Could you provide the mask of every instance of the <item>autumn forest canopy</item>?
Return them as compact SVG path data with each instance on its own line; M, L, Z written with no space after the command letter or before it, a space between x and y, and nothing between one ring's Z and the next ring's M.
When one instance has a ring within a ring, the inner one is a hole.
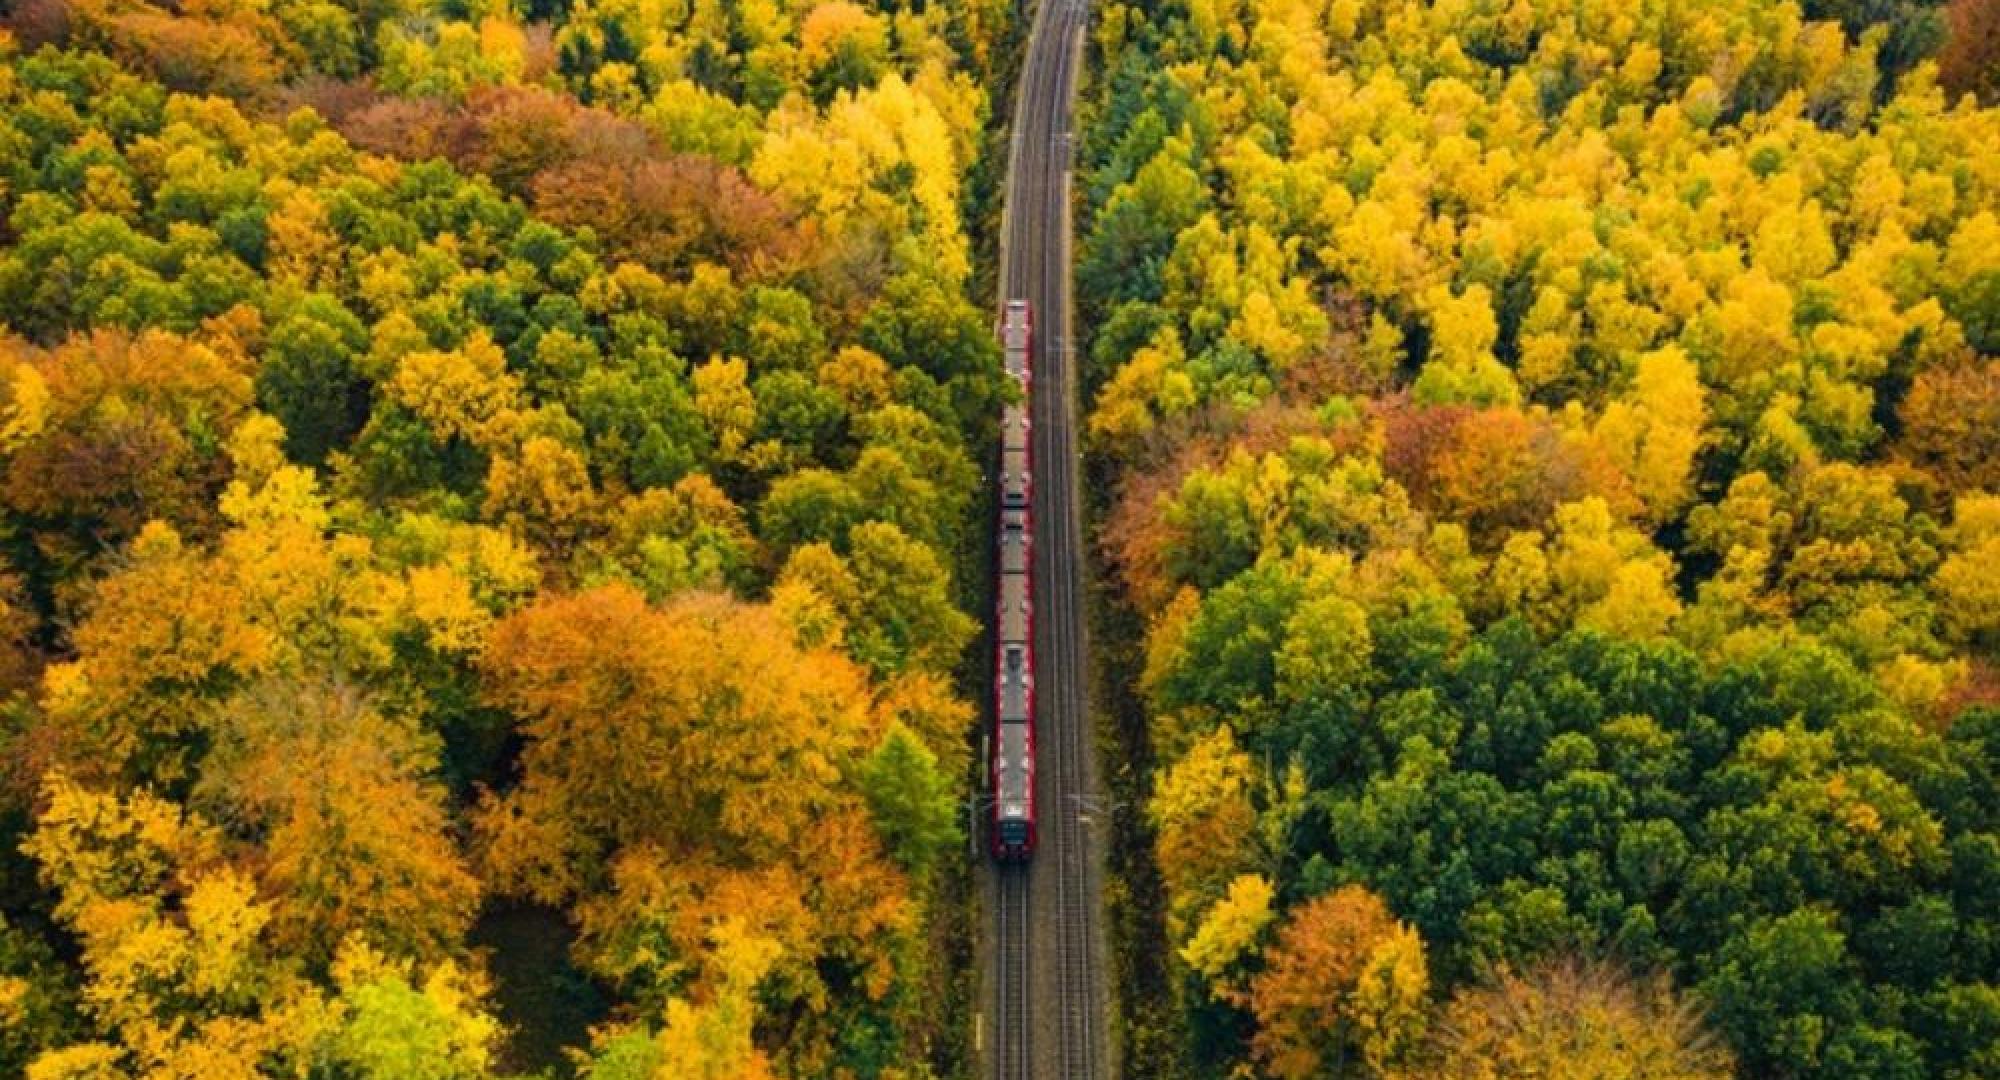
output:
M19 5L0 73L0 549L4 549L0 1021L0 1074L38 1077L911 1076L950 1056L954 975L943 961L973 708L956 680L976 623L980 455L1001 393L996 350L972 291L968 177L983 150L989 64L1008 30L998 10L769 5L256 2L159 6L113 1Z
M1993 5L1493 0L1409 3L1194 0L1107 8L1098 24L1077 272L1093 340L1091 436L1119 493L1106 506L1101 548L1126 608L1132 739L1157 761L1144 801L1155 865L1157 994L1133 1041L1193 1076L1249 1067L1266 1076L1974 1078L2000 1070L2000 682L2000 114L1966 91L1991 92Z
M974 1075L977 909L963 823L976 783L997 411L1011 393L992 334L1000 179L1026 16L1001 0L15 0L0 20L0 1075L45 1080L913 1079ZM2000 11L1994 0L1099 0L1077 121L1075 262L1103 749L1120 779L1116 903L1123 1060L1131 1076L1965 1079L2000 1074Z

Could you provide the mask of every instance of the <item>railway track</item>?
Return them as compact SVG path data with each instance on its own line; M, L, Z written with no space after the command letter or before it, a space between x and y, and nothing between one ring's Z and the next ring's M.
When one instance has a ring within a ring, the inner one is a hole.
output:
M1033 1076L1030 943L1031 939L1031 897L1029 870L1024 866L1001 867L995 896L998 925L997 948L993 951L997 992L994 1011L996 1037L994 1055L997 1075L1008 1080Z
M1027 299L1037 313L1032 408L1036 482L1034 490L1038 752L1037 787L1041 845L1032 865L998 873L994 1073L1003 1080L1094 1080L1107 1075L1096 848L1087 817L1095 774L1087 690L1083 558L1070 283L1070 116L1088 11L1085 0L1042 0L1035 18L1016 106L1003 230L1003 299Z

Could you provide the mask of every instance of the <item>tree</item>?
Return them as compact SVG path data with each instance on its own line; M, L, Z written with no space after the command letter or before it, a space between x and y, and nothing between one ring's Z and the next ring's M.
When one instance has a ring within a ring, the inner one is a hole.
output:
M808 585L840 615L842 632L855 658L879 673L948 670L974 635L976 624L951 601L949 572L934 551L887 522L871 521L856 525L849 533L849 553L843 557L827 544L814 544L793 550L780 574L780 584Z
M412 26L385 21L376 32L376 51L379 58L378 77L393 91L414 96L436 96L459 99L474 85L505 83L518 79L525 64L525 39L519 26L500 15L488 15L475 24L463 21L428 21Z
M966 301L947 281L911 274L889 281L880 300L870 311L862 324L860 343L895 367L914 366L942 382L969 376L993 377L999 368L998 346L985 315Z
M1424 299L1432 324L1432 353L1412 389L1415 400L1427 404L1462 403L1480 405L1513 404L1520 400L1520 390L1511 373L1497 361L1492 351L1498 332L1488 289L1476 284L1457 296L1440 287L1426 294Z
M565 562L598 529L602 502L589 474L588 462L581 451L557 438L535 434L519 444L518 448L494 456L487 474L484 512L487 517L502 523L558 563Z
M950 670L976 632L976 624L953 603L950 572L938 553L887 522L868 522L852 530L849 563L860 602L849 625L856 657L881 672L901 671L907 667L937 671Z
M269 16L247 12L231 13L245 19L182 18L147 6L130 13L105 16L93 13L91 21L107 36L114 51L136 67L155 73L161 82L182 91L252 97L277 83L282 68L269 41Z
M45 677L42 699L44 718L61 757L89 779L114 777L140 781L184 780L194 766L200 734L234 677L260 670L269 653L269 637L245 620L242 597L171 529L158 524L146 527L130 546L128 567L92 590L83 620L72 635L79 659L52 667ZM164 595L177 598L174 604L161 604Z
M505 353L481 330L460 348L447 351L416 351L401 357L385 388L389 398L424 422L434 438L441 441L460 440L489 453L502 447L519 433L524 419L521 380L507 369Z
M1543 958L1597 945L1697 988L1746 1073L1818 1080L1974 1073L1976 1035L1945 1035L1947 1010L1969 1031L1988 1030L1970 994L1939 998L1991 944L1963 904L1987 878L1986 788L1953 745L1980 742L1994 640L1988 483L2000 225L1990 202L1938 184L1927 161L1963 161L2000 136L1994 116L1924 67L1945 4L1811 0L1802 8L1692 0L1672 18L1584 19L1539 0L1473 13L1260 1L1191 4L1180 20L1109 14L1093 39L1105 76L1085 93L1106 137L1079 143L1080 302L1095 333L1085 379L1097 389L1093 434L1117 493L1104 540L1145 639L1139 683L1155 752L1153 818L1170 942L1183 952L1197 1072L1291 1068L1268 1034L1231 1045L1248 1018L1215 989L1255 994L1241 942L1258 939L1270 974L1286 916L1262 928L1251 882L1266 878L1276 910L1349 884L1373 890L1418 930L1440 983L1457 990L1507 964L1539 981ZM1367 1072L1326 1015L1301 1023L1321 1074ZM1359 355L1365 379L1298 379L1271 366L1327 364L1313 349ZM1563 1074L1554 1054L1466 1067L1465 1075ZM1240 788L1215 745L1221 724L1243 745ZM1626 1065L1583 1058L1574 1075L1616 1075ZM1630 995L1644 1026L1654 993L1642 979ZM1722 1054L1694 1054L1701 1076L1729 1071ZM1315 338L1297 295L1337 329Z
M1947 9L1948 38L1939 55L1940 81L1955 93L1971 93L1988 105L2000 100L2000 45L2000 5L1987 0L1952 0Z
M46 806L25 848L58 898L54 913L79 936L92 1040L49 1050L28 1068L28 1076L57 1078L122 1076L121 1062L142 1076L256 1076L294 1060L334 1059L361 1077L482 1078L497 1025L484 1015L479 986L448 962L421 970L382 957L357 939L344 946L331 972L340 994L330 998L304 977L270 935L272 906L255 899L255 886L228 864L218 830L166 801L141 792L122 797L92 792L57 774L44 787Z
M4 560L0 560L0 701L28 688L40 673L42 657L34 639L40 625L40 619L25 593L23 577L12 572Z
M860 785L885 848L910 873L922 878L958 841L959 806L949 776L941 770L937 757L914 734L900 724L893 722L879 744L861 764Z
M1961 500L1959 515L1960 550L1950 555L1938 567L1932 583L1941 605L1940 616L1946 627L1956 635L1990 645L2000 638L2000 527L2000 520L1985 522L1983 526L1972 520L1967 500Z
M1591 1077L1603 1080L1724 1080L1735 1075L1733 1057L1708 1028L1698 1006L1676 996L1663 976L1632 976L1604 963L1558 957L1520 973L1503 972L1492 984L1461 989L1441 1011L1417 1066L1402 1075L1457 1080L1509 1076Z
M1411 490L1443 519L1466 524L1481 540L1509 528L1531 528L1543 523L1558 504L1589 494L1616 496L1593 472L1589 454L1544 418L1509 408L1488 408L1469 413L1453 427L1448 442L1429 460L1427 469L1406 481Z
M1000 10L987 0L964 26L942 9L545 0L417 5L405 0L123 0L16 11L28 48L0 34L0 232L0 384L0 827L10 851L29 827L43 882L0 866L0 1072L52 1077L476 1077L493 1071L498 1032L463 961L483 895L556 903L583 967L657 1048L655 1073L877 1075L924 1055L933 870L952 844L971 711L949 682L975 630L954 579L983 487L968 444L990 422L1001 388L988 318L969 298L964 186L987 104L971 51L996 48ZM115 890L84 879L130 862L143 865Z
M1196 913L1206 908L1231 881L1260 861L1255 828L1257 815L1251 796L1256 775L1253 761L1237 747L1232 731L1224 725L1199 741L1159 779L1146 810L1156 834L1156 856L1167 890L1177 938L1185 936Z
M554 164L534 176L531 189L537 211L557 225L595 230L610 246L611 253L663 273L681 273L702 260L725 265L738 272L761 276L781 270L796 260L803 242L786 207L734 168L691 153L617 157L600 153ZM578 149L590 147L587 137L577 138Z
M775 481L758 510L761 539L776 550L788 552L817 542L838 547L847 547L849 533L867 514L867 506L848 477L822 468L804 468Z
M905 880L888 863L869 823L867 801L854 780L887 723L872 711L870 683L860 666L824 647L801 648L774 611L697 593L654 610L631 588L617 585L539 600L496 624L480 662L488 699L518 716L524 740L519 786L486 799L475 818L485 868L501 892L572 906L582 929L579 954L587 966L655 1005L670 998L683 963L713 961L708 932L726 918L782 948L767 1001L824 1001L826 971L849 971L876 1001L895 983L894 943L912 919Z
M1557 595L1563 598L1578 625L1594 627L1632 638L1658 637L1682 609L1672 587L1672 562L1635 531L1617 524L1603 499L1591 498L1561 507L1555 512L1557 532L1549 553L1550 580Z
M359 945L344 947L333 969L338 996L333 1003L341 1022L324 1037L321 1052L338 1070L359 1080L482 1080L490 1075L501 1026L480 1009L484 988L478 978L447 962L423 972Z
M1232 978L1232 969L1244 958L1258 953L1263 932L1275 918L1272 884L1261 875L1242 875L1231 882L1227 894L1211 907L1179 954L1184 962L1207 981L1216 997L1232 1002L1246 998L1240 978Z
M619 845L643 840L681 850L734 849L765 859L796 850L821 814L832 810L841 797L825 767L855 757L868 724L866 680L849 662L827 651L800 652L763 611L713 597L694 597L655 612L630 588L612 586L534 604L495 626L483 664L493 701L520 714L528 740L520 789L488 807L488 859L496 872L539 896L555 885L580 887ZM690 817L685 808L704 805L707 811Z
M698 1003L676 998L664 1008L664 1022L656 1032L643 1027L609 1039L583 1073L587 1080L648 1080L667 1075L690 1077L694 1080L771 1080L776 1074L751 1039L756 1010L754 996L777 956L777 945L744 932L741 926L731 923L718 929L715 940L718 977L712 1000Z
M1135 442L1152 433L1160 420L1183 414L1196 404L1197 397L1178 335L1169 327L1163 327L1153 340L1136 351L1120 365L1099 396L1089 422L1092 435L1119 445Z
M80 1035L76 974L56 956L54 949L31 928L17 925L11 920L0 920L0 1001L4 1001L6 1024L0 1031L0 1067L23 1076L29 1063L46 1048L70 1044Z
M367 332L360 321L334 298L317 293L304 301L296 312L273 327L256 379L259 404L285 426L290 456L303 463L320 464L332 450L343 449L368 419L369 388L355 367L369 345Z
M1176 235L1199 219L1210 197L1200 175L1192 168L1193 147L1178 139L1170 140L1127 181L1116 189L1098 212L1080 259L1076 277L1089 296L1105 298L1105 302L1158 294L1161 280L1160 267L1173 248Z
M1691 499L1694 459L1702 444L1706 419L1705 392L1699 381L1696 367L1679 348L1670 347L1641 355L1630 393L1625 399L1607 406L1594 429L1628 477L1651 522L1673 521Z
M1805 908L1779 916L1754 919L1719 949L1715 971L1702 983L1702 991L1714 1004L1716 1023L1732 1036L1747 1068L1797 1073L1813 1069L1822 1061L1830 1039L1857 1018L1861 1003L1848 968L1852 962L1833 914L1823 908Z
M1350 1053L1371 1073L1378 1073L1404 1054L1422 1029L1428 978L1422 942L1410 928L1395 920L1378 896L1359 886L1344 886L1295 908L1266 953L1266 969L1251 979L1249 1004L1259 1026L1252 1047L1269 1075L1304 1079L1330 1067L1337 1070Z
M2000 488L2000 441L1994 434L2000 427L2000 361L1974 359L1924 371L1915 378L1898 412L1904 431L1896 446L1899 453L1914 464L1929 470L1952 490Z
M197 802L215 808L217 819L237 822L257 842L255 864L264 893L274 901L270 931L274 944L314 964L326 964L343 942L359 937L397 956L435 958L450 954L471 921L479 891L450 837L442 790L425 776L435 765L435 752L422 732L383 717L351 684L272 681L248 689L228 705L203 771Z
M642 589L650 600L659 601L672 594L695 588L717 590L748 585L757 548L740 508L704 473L689 473L670 488L653 488L625 499L608 515L607 534L592 555L605 561L583 575L589 580L620 575Z
M101 331L72 339L51 352L15 358L35 369L34 383L38 401L31 421L26 413L14 421L15 444L5 466L4 495L12 510L53 528L114 543L131 538L148 519L187 525L206 525L228 469L217 436L230 430L247 413L252 391L245 358L164 332L148 331L138 335Z
M800 27L800 59L807 67L816 99L823 105L841 90L853 91L873 84L878 79L888 51L887 34L881 19L847 0L830 0L813 8Z

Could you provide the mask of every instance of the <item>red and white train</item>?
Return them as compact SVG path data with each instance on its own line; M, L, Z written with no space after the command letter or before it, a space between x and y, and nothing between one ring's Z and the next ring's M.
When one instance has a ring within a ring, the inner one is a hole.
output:
M1032 451L1030 430L1032 310L1025 300L1009 300L1000 323L1006 373L1021 386L1020 402L1003 406L999 519L994 751L991 764L992 812L990 843L993 857L1004 862L1029 859L1036 844L1035 772L1036 740L1033 643L1034 602L1033 589Z

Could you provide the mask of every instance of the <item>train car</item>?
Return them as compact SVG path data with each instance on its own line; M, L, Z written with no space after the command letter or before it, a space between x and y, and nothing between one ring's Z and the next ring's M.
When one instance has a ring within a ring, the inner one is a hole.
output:
M1030 444L1030 421L1026 407L1003 407L1001 461L1001 508L1003 513L1018 510L1025 514L1031 513L1033 481Z
M1021 383L1025 392L1032 377L1030 358L1033 332L1032 307L1024 300L1009 300L1003 312L999 334L1003 346L1004 366L1007 373Z
M1035 773L1035 709L1033 639L1033 553L1031 420L1026 391L1029 386L1028 356L1032 341L1032 315L1025 301L1010 301L1000 327L1008 374L1019 381L1024 390L1022 402L1003 406L996 613L995 728L993 741L990 846L996 860L1021 861L1031 857L1036 841Z
M1033 610L1030 574L1032 540L1026 528L1026 511L1005 512L1000 545L1001 572L998 605L998 634L995 683L996 738L994 742L992 850L995 857L1003 861L1026 860L1033 852L1036 836L1035 774L1035 700L1032 644Z

